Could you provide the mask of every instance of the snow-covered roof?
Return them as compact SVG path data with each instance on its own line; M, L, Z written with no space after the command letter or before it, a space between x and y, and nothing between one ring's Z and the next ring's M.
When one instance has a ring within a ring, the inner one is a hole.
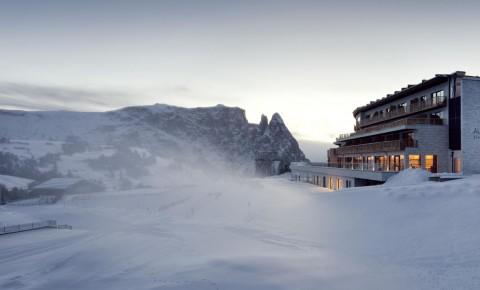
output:
M4 186L9 190L13 189L15 187L20 189L24 189L28 188L28 186L33 180L14 176L4 175L0 175L0 184Z
M83 179L79 178L53 178L44 182L33 187L33 189L66 189L72 186L81 181L83 181Z

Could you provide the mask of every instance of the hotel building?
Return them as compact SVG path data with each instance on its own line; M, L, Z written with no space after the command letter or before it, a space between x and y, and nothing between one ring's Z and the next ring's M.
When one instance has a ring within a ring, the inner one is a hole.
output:
M422 168L433 173L446 173L469 174L480 173L480 77L468 76L464 72L458 71L451 74L439 74L432 78L407 87L355 109L353 113L355 120L354 132L338 136L334 143L338 147L328 150L328 163L291 164L292 179L306 181L331 189L378 184L385 182L389 177L406 168Z

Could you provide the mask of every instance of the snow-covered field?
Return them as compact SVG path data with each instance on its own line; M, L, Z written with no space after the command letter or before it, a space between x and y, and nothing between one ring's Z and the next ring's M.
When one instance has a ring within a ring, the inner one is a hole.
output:
M12 188L24 189L28 188L28 185L34 181L30 179L29 179L12 176L4 175L0 175L0 184L4 186L9 190L14 189Z
M262 179L240 179L223 176L208 180L165 185L152 189L70 196L54 205L19 206L11 205L0 207L0 221L7 224L53 219L73 226L73 230L41 230L0 237L0 289L282 289L480 289L480 176L443 183L426 182L408 186L380 186L331 192L307 184L290 182L286 177Z

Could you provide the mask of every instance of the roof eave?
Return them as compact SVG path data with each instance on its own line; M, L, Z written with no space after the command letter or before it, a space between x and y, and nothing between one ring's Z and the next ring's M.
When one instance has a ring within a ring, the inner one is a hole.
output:
M424 81L416 85L411 86L404 89L393 94L371 103L357 108L353 112L354 117L359 113L391 102L413 93L414 93L427 88L441 83L447 80L452 75L444 74L437 74L436 76L428 80Z

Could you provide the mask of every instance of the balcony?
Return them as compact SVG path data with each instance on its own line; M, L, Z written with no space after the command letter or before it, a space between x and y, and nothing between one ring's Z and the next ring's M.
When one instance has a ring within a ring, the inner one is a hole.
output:
M292 174L298 175L306 177L323 175L338 176L363 179L370 180L374 180L384 182L389 178L398 172L392 171L382 171L378 170L376 171L365 169L366 170L346 168L337 164L319 163L310 163L312 164L298 165L291 165Z
M341 141L364 134L385 129L401 126L416 125L443 125L443 119L421 118L409 118L407 119L402 119L389 122L388 123L371 126L363 129L359 129L352 133L341 134L336 138L336 142Z
M332 149L334 155L358 154L380 152L388 152L401 151L408 147L417 147L417 143L415 140L411 140L408 142L403 142L400 140L394 140L392 141L386 141L370 143L357 145L346 146Z
M402 117L421 112L444 106L446 105L446 99L444 98L440 100L428 100L425 102L412 103L407 107L403 109L398 109L390 112L386 112L382 115L377 115L372 118L363 120L359 123L358 129L378 123L386 121L397 118Z

